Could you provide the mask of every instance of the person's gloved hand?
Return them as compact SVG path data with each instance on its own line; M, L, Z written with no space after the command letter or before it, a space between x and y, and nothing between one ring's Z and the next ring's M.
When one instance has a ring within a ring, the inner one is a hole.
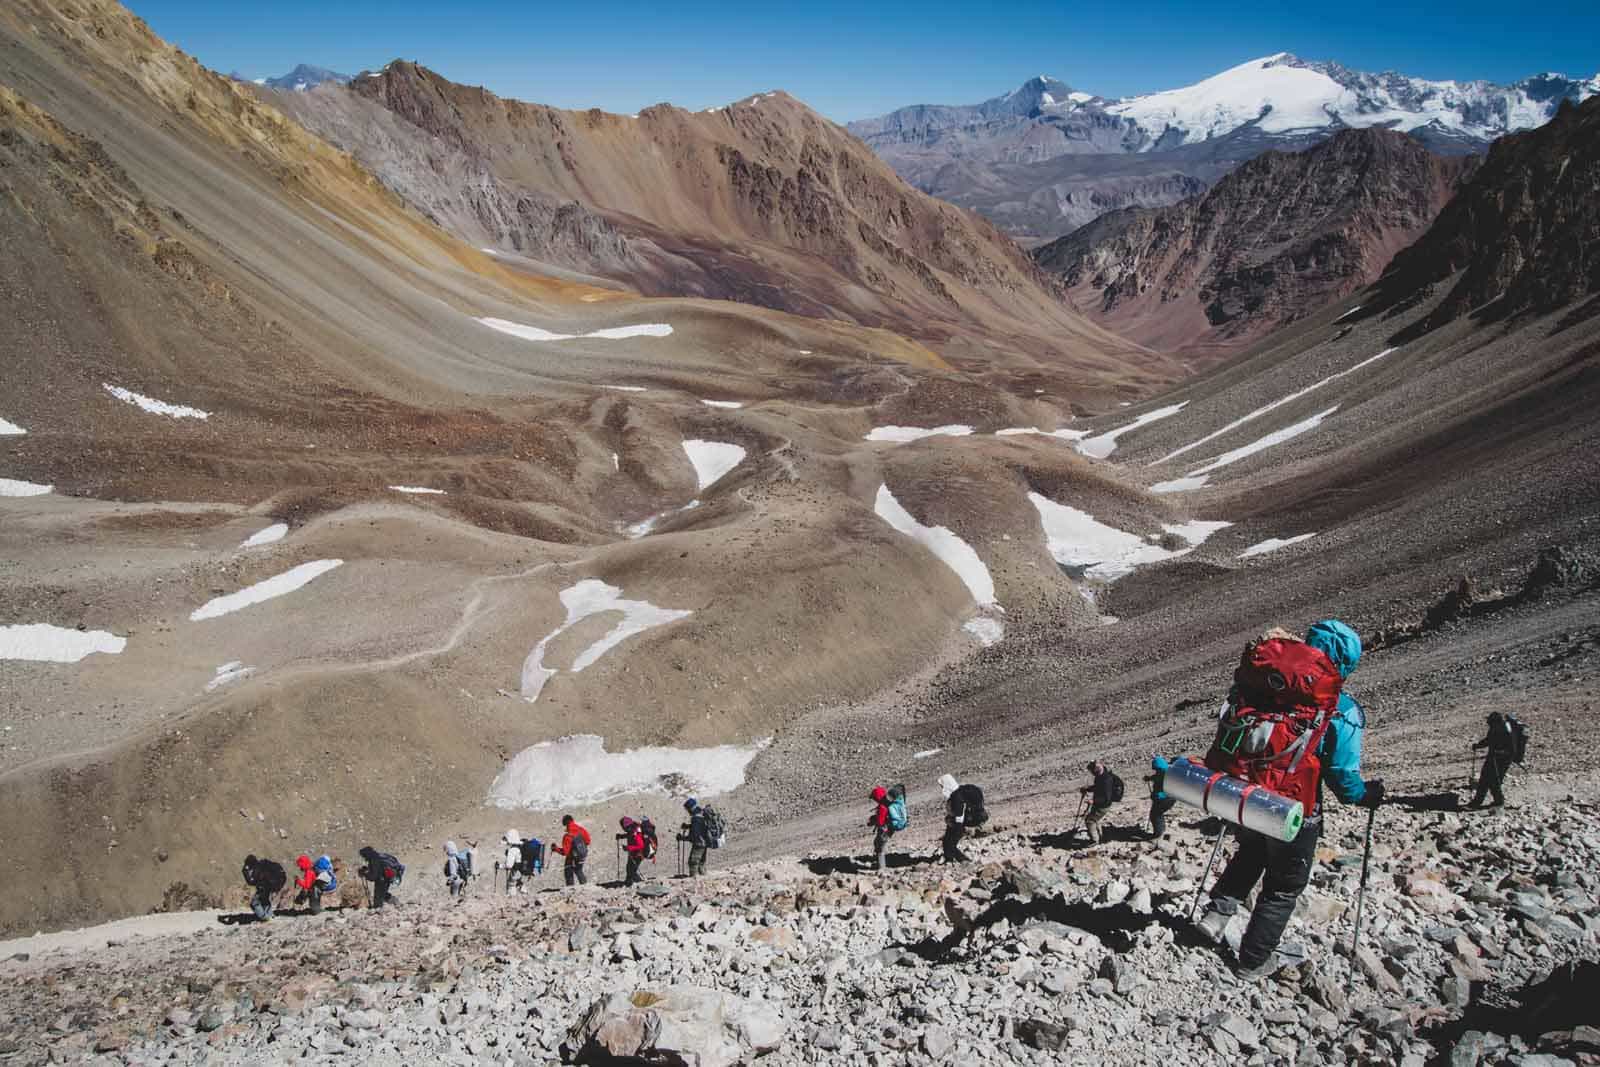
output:
M1365 792L1358 806L1374 809L1378 808L1383 802L1386 792L1382 779L1376 779L1365 781Z

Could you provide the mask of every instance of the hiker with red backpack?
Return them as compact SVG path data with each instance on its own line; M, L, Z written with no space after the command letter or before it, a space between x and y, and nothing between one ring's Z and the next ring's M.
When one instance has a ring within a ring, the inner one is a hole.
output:
M1250 980L1274 972L1279 943L1311 873L1322 825L1319 801L1325 783L1342 802L1377 809L1385 794L1382 781L1361 779L1360 760L1365 714L1359 703L1342 689L1344 679L1357 667L1362 651L1358 634L1337 619L1313 624L1303 641L1277 630L1246 649L1215 740L1205 762L1209 769L1247 780L1249 789L1263 789L1300 803L1305 816L1292 840L1283 840L1237 825L1238 849L1215 884L1200 930L1214 942L1221 943L1226 925L1258 883L1262 885L1237 954L1237 974Z
M620 821L622 833L617 835L626 854L626 873L623 887L630 887L641 881L640 867L646 855L646 839L638 822L632 818L624 816Z
M1102 823L1114 804L1123 798L1124 788L1122 781L1104 762L1097 760L1089 763L1086 768L1093 777L1092 784L1080 788L1080 794L1092 795L1090 809L1084 821L1084 827L1091 844L1099 844L1103 839Z
M873 847L876 870L885 870L888 842L895 831L891 817L891 800L888 789L877 785L869 795L875 806L867 821L867 826L874 831Z

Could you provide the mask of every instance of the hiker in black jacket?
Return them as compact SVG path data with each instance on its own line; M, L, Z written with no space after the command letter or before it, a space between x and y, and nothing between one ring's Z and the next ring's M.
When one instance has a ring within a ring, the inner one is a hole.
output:
M257 920L266 921L272 919L275 897L287 884L287 876L283 867L274 861L257 858L253 853L245 858L242 868L243 879L254 891L251 902L251 908Z
M693 796L684 802L684 807L689 817L689 822L682 824L679 839L689 843L688 874L692 877L704 876L708 849L710 844L710 836L703 808Z
M358 853L365 862L358 872L362 878L372 883L372 909L378 909L390 900L391 887L400 881L404 872L404 865L390 855L379 852L371 846L363 846Z
M987 817L981 788L971 783L960 785L953 775L946 774L940 777L939 783L947 804L946 827L942 842L942 854L945 862L966 862L970 858L959 849L959 844L968 829L974 829L986 822Z
M1091 807L1083 823L1091 844L1099 844L1103 838L1102 823L1117 798L1114 792L1116 777L1103 762L1097 760L1086 765L1093 778L1091 785L1080 788L1080 794L1092 794Z
M1487 717L1488 732L1486 737L1473 745L1474 750L1487 749L1479 777L1477 792L1469 807L1476 808L1482 807L1487 794L1492 793L1494 801L1491 807L1498 808L1504 806L1505 800L1502 789L1503 781L1511 766L1515 753L1515 742L1511 729L1500 712L1492 712Z

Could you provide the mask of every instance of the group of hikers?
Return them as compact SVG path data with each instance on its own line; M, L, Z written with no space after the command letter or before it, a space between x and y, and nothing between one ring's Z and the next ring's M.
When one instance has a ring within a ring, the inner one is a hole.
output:
M684 877L704 876L708 851L722 847L727 836L721 814L691 796L683 804L686 816L676 839L689 850ZM513 828L502 836L503 852L494 862L495 881L508 894L526 893L528 883L545 869L545 845L535 837L524 838ZM242 877L252 891L251 910L258 921L272 919L277 900L290 883L282 864L250 854L243 863ZM659 848L656 827L648 816L620 818L619 854L626 857L625 887L641 882L643 862L656 859ZM406 866L393 855L368 846L359 849L362 862L356 873L367 887L370 908L381 908L391 900L393 889L403 881ZM550 850L563 858L563 876L567 886L587 884L586 866L593 841L592 834L569 813L561 818L562 837ZM331 856L323 855L314 860L303 854L295 861L301 873L295 880L295 904L305 904L313 915L321 911L323 895L335 891L339 885ZM464 848L452 840L444 842L444 882L452 900L463 900L469 884L483 869L478 862L477 842L469 841Z
M1360 661L1362 646L1356 631L1332 618L1315 623L1302 638L1276 628L1246 648L1218 723L1217 736L1203 762L1212 783L1228 775L1245 781L1244 795L1259 787L1299 804L1302 817L1288 841L1242 825L1243 811L1219 818L1218 839L1231 828L1239 844L1212 888L1199 930L1218 945L1228 924L1259 884L1260 889L1236 955L1237 974L1252 979L1299 960L1304 949L1280 943L1299 897L1309 882L1322 829L1321 797L1325 786L1342 803L1376 811L1386 797L1383 781L1362 778L1360 766L1366 712L1343 685ZM1471 747L1486 751L1469 808L1479 808L1492 793L1495 808L1504 805L1503 780L1511 767L1523 761L1528 730L1514 715L1495 712L1487 716L1488 734ZM964 834L988 821L981 789L946 774L939 780L946 804L942 858L947 862L965 861L959 845ZM1092 781L1078 790L1084 799L1069 842L1081 824L1090 846L1104 840L1107 816L1124 797L1124 783L1103 760L1087 764ZM903 785L871 790L874 863L883 870L890 838L910 824ZM1149 788L1149 840L1165 838L1168 814L1179 801L1165 789L1173 761L1156 754L1145 780Z
M1347 624L1330 618L1313 624L1303 638L1276 628L1246 647L1218 721L1216 736L1202 761L1151 758L1149 839L1164 838L1168 814L1180 800L1168 791L1177 768L1204 794L1184 797L1214 817L1218 825L1213 863L1227 829L1237 838L1237 848L1213 885L1198 929L1216 944L1259 884L1259 890L1236 954L1236 973L1252 979L1303 957L1303 949L1279 944L1301 894L1310 880L1323 823L1322 798L1326 788L1342 803L1367 808L1369 852L1373 814L1386 798L1383 781L1362 778L1360 763L1367 712L1343 686L1362 658L1361 638ZM1503 782L1510 767L1523 761L1528 731L1512 714L1490 713L1487 735L1472 747L1485 752L1472 809L1492 794L1495 808L1504 805ZM945 825L939 857L950 864L967 861L960 842L989 821L982 788L945 773L939 780ZM1092 846L1104 840L1108 814L1124 797L1124 783L1103 760L1087 764L1093 781L1082 787L1081 824ZM905 786L877 786L870 791L874 867L885 868L891 839L911 824ZM704 875L708 850L722 846L726 830L719 814L690 797L677 840L688 847L687 878ZM526 883L544 871L544 844L509 829L495 873L505 872L505 893L526 892ZM640 882L642 864L658 855L657 829L648 817L622 817L618 835L619 858L626 856L625 887ZM244 861L244 879L255 891L251 906L258 919L271 918L273 901L288 883L281 865L251 855ZM562 857L565 884L582 886L593 837L570 815L564 815L560 842L551 849ZM362 847L359 877L371 885L371 907L382 907L406 870L393 855ZM296 900L320 911L322 895L338 887L331 858L299 856ZM445 879L451 897L460 900L477 869L475 844L462 849L446 841ZM1246 801L1257 791L1286 815L1270 834L1246 817ZM1212 788L1225 779L1238 788L1216 792L1238 799L1213 806Z

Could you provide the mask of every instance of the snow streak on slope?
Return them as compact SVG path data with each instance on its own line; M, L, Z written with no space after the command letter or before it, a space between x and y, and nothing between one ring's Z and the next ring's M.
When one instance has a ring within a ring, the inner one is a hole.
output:
M268 526L249 537L239 546L241 549L257 547L279 541L288 533L288 526L284 523L277 523Z
M532 341L561 341L575 339L624 339L636 337L662 337L672 335L673 329L669 324L640 324L602 329L582 334L559 334L541 328L492 317L483 317L476 320L482 324L498 331Z
M0 436L11 435L23 435L27 433L23 428L0 417Z
M402 485L389 485L389 490L404 494L417 495L446 495L446 491L434 488Z
M308 562L231 594L212 599L190 614L190 621L201 621L226 615L252 605L296 591L320 576L342 565L340 558Z
M1219 521L1196 521L1180 525L1165 525L1163 530L1189 541L1189 548L1170 550L1135 535L1100 522L1082 510L1057 503L1036 492L1030 492L1029 497L1039 514L1050 556L1062 567L1081 572L1083 576L1109 582L1125 576L1139 566L1180 556L1203 544L1213 533L1232 524Z
M210 413L196 408L181 405L177 405L154 399L108 383L102 383L105 390L116 398L150 413L158 414L177 419L188 418L203 420L210 418Z
M126 647L126 639L104 631L90 631L65 628L48 624L20 624L16 625L0 625L0 660L23 660L62 663L76 663L92 653L118 654Z
M699 490L704 490L718 481L741 463L747 454L742 446L730 443L699 440L684 440L682 446L696 472Z
M25 497L42 495L50 493L53 487L51 485L4 478L0 478L0 497Z
M943 426L930 428L901 426L885 426L873 428L866 434L865 439L870 442L882 442L907 443L933 436L965 436L973 434L973 427L964 425L952 424Z
M1252 545L1241 552L1238 558L1244 559L1272 552L1282 548L1308 540L1316 536L1315 531L1286 538L1270 538Z
M704 405L716 408L739 410L744 407L743 402L735 401L705 399L701 397L700 402Z
M1064 428L1051 431L1046 431L1031 427L1001 429L995 432L996 437L1035 435L1046 436L1073 442L1081 440L1089 435L1089 430L1069 429Z
M1139 416L1132 422L1101 434L1077 442L1075 446L1081 454L1094 458L1105 458L1114 452L1120 437L1147 424L1167 418L1181 411L1190 401L1185 400L1176 404L1154 410Z
M549 643L588 617L607 612L620 612L623 617L612 629L581 652L574 660L570 669L574 673L580 672L627 638L651 628L675 622L692 614L689 610L664 609L644 601L622 599L621 589L596 579L584 579L559 594L567 615L562 624L539 642L524 661L520 685L521 695L530 703L536 700L546 682L559 671L544 666L543 659Z
M746 766L771 740L745 746L727 745L698 749L647 747L608 754L601 736L576 735L531 746L514 757L489 787L488 802L498 807L551 811L601 803L619 796L645 793L676 796L690 794L702 799L730 792L744 783Z
M206 683L203 690L209 693L247 677L255 673L255 667L244 666L241 661L232 661L216 668L213 678Z
M1204 475L1248 457L1266 449L1285 442L1319 427L1323 421L1338 410L1338 404L1311 417L1267 435L1255 441L1225 453L1203 466L1192 471L1190 475Z
M922 525L898 502L886 485L880 485L875 501L875 513L896 530L920 542L951 569L965 584L976 603L983 607L996 606L994 584L989 570L972 547L944 526L929 527Z
M1306 387L1256 409L1215 431L1156 460L1152 465L1163 463L1182 455L1228 433L1236 428L1363 368L1395 352L1396 348L1387 348L1375 355L1359 362L1343 371L1332 374Z

